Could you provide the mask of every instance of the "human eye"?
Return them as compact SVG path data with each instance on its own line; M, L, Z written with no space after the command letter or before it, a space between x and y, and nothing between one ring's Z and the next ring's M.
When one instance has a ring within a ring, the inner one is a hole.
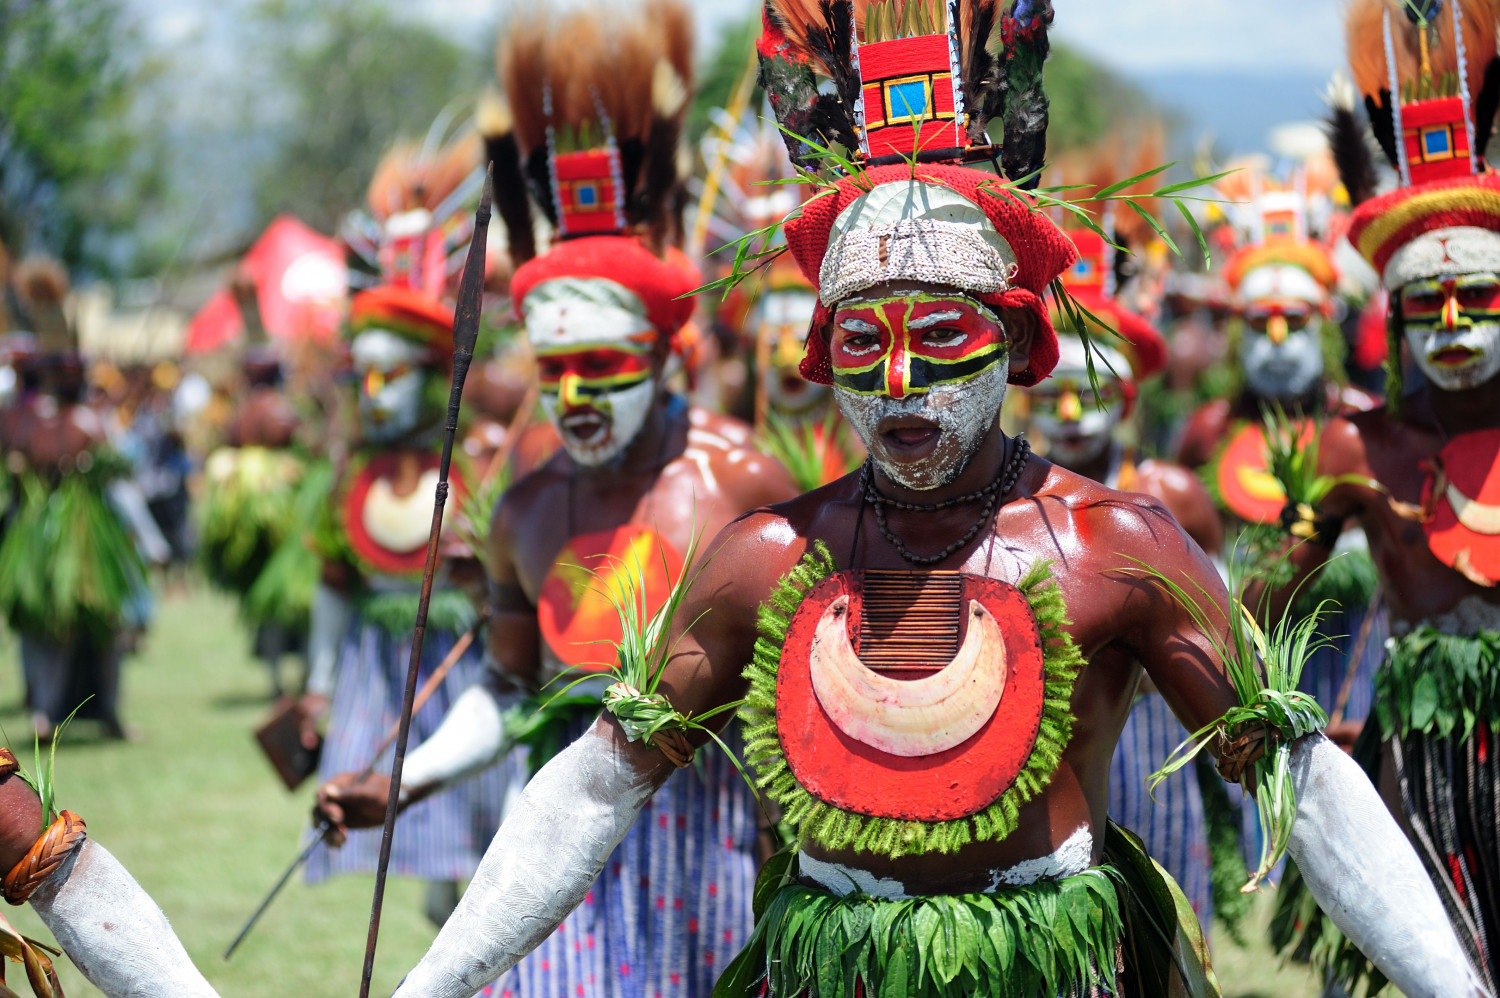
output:
M949 347L959 345L968 338L967 331L950 327L938 327L925 331L922 337L922 342L927 345L937 347Z

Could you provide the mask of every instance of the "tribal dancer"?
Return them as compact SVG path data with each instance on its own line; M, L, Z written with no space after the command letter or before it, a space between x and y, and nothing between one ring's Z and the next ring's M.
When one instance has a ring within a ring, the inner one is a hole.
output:
M796 494L780 466L728 438L745 434L743 424L691 409L663 383L679 332L692 313L699 277L680 252L653 239L671 237L676 171L677 136L691 68L689 16L684 6L648 3L628 31L607 40L601 29L602 7L513 25L500 44L500 72L514 112L514 134L492 144L497 196L525 197L505 172L518 169L517 150L546 183L532 188L560 239L550 251L517 267L511 290L537 360L543 408L562 438L564 450L509 488L495 513L488 560L494 602L490 646L496 669L459 699L440 729L407 757L402 790L417 801L505 757L519 726L537 726L536 707L572 678L589 677L541 714L552 722L527 738L535 757L588 731L609 680L592 674L611 664L622 630L615 609L599 591L639 586L649 615L678 581L697 537L716 534L743 511ZM749 939L758 832L755 801L731 760L717 755L667 781L634 832L611 844L603 875L576 912L492 988L491 994L706 998L721 969ZM378 775L357 786L347 774L323 789L319 803L330 815L356 825L379 825L389 785ZM512 255L532 244L526 204L501 201L497 212L509 223Z
M36 350L25 361L21 377L28 390L18 399L3 442L7 466L16 476L13 485L15 503L0 550L0 612L20 639L27 700L36 734L47 740L70 715L99 720L107 737L127 737L117 711L124 630L143 625L149 594L142 552L163 563L171 553L130 474L129 463L110 446L103 418L85 402L86 376L74 329L62 309L68 281L60 264L36 257L17 265L15 277L20 301L36 337Z
M1082 229L1069 232L1079 257L1062 282L1077 302L1119 334L1119 339L1097 333L1091 348L1096 372L1092 381L1083 339L1064 330L1058 337L1059 359L1049 378L1027 391L1030 404L1029 428L1039 435L1037 452L1061 467L1120 491L1144 493L1158 500L1207 554L1218 555L1223 529L1211 496L1192 472L1171 462L1138 458L1133 448L1119 440L1145 381L1165 369L1167 345L1152 324L1121 305L1113 294L1112 250L1101 235ZM1179 883L1203 925L1210 925L1213 909L1205 805L1194 767L1184 767L1148 794L1147 779L1165 757L1189 735L1145 677L1110 764L1109 817L1142 837L1148 851ZM1052 321L1067 320L1054 309Z
M367 766L399 715L426 552L452 349L453 308L441 300L469 238L466 203L476 192L479 137L462 135L435 155L398 147L379 166L368 199L378 224L377 257L386 283L354 295L349 322L349 346L358 387L359 434L319 529L318 544L324 559L323 579L312 605L306 714L330 716L319 768L323 779ZM391 871L429 881L427 915L439 923L456 900L458 882L471 875L486 841L500 821L506 788L519 774L519 760L408 810L392 853ZM421 682L440 664L477 612L463 590L440 575L430 607ZM307 865L313 883L335 873L373 871L382 836L369 830L352 833L343 848L316 850ZM430 736L461 690L478 679L484 668L480 652L468 651L413 722L413 739ZM461 505L467 482L455 466L452 505Z
M1201 995L1213 989L1201 965L1168 959L1161 944L1179 930L1175 904L1154 907L1156 926L1124 941L1151 904L1137 888L1168 898L1167 882L1105 818L1109 762L1143 664L1191 729L1211 724L1240 703L1209 640L1178 601L1126 569L1138 558L1212 598L1207 627L1224 628L1232 606L1214 567L1155 500L1112 490L1036 458L998 428L1007 383L1034 384L1051 372L1059 351L1041 295L1075 258L1070 242L1018 186L988 172L949 164L973 154L1026 178L1040 165L1047 107L1039 85L1051 8L955 4L956 30L943 4L875 5L808 5L772 0L760 46L773 107L795 133L843 145L854 173L822 188L787 225L788 246L820 295L803 371L833 388L839 406L871 450L866 469L798 499L741 517L722 532L680 609L658 701L613 690L610 712L534 777L512 808L459 907L397 996L468 997L533 949L588 895L615 848L680 762L675 739L628 733L635 710L672 708L688 719L745 696L746 754L765 793L779 804L800 848L766 871L757 934L720 983L721 993L786 995L1165 994L1180 965ZM1478 994L1419 863L1366 779L1342 752L1314 732L1282 748L1299 804L1291 845L1318 890L1410 995ZM1008 125L1002 148L987 146L991 115ZM1002 62L990 53L994 32L1010 43ZM820 90L813 66L836 81Z
M1500 180L1483 159L1500 93L1500 60L1495 59L1496 18L1490 6L1474 3L1400 5L1377 0L1358 0L1347 13L1350 61L1376 136L1399 175L1400 187L1374 197L1372 163L1342 163L1355 208L1349 240L1375 268L1390 297L1390 363L1386 408L1331 421L1320 438L1319 473L1342 477L1314 514L1291 558L1306 570L1326 560L1334 538L1345 523L1363 526L1382 580L1393 636L1374 684L1376 705L1356 753L1366 748L1386 799L1411 836L1470 958L1492 990L1500 980L1500 755L1494 748L1500 718L1500 542L1500 505L1494 483L1500 460L1500 410L1494 401L1500 364ZM1365 969L1356 954L1343 953L1334 970L1349 984ZM1359 135L1350 103L1342 113ZM1403 345L1414 367L1403 370Z
M1223 512L1232 539L1225 560L1245 559L1251 546L1236 537L1248 526L1278 525L1287 500L1281 485L1269 471L1263 420L1268 407L1281 407L1307 435L1316 421L1375 407L1377 401L1345 381L1343 333L1333 317L1337 272L1330 248L1310 234L1310 203L1303 180L1284 190L1267 190L1271 183L1262 177L1250 186L1262 189L1248 208L1250 239L1229 260L1226 269L1236 315L1230 325L1231 365L1241 384L1232 399L1215 399L1200 407L1187 422L1179 448L1179 461L1200 470ZM1320 628L1334 642L1316 653L1304 671L1300 687L1334 709L1335 717L1326 734L1342 745L1351 747L1370 708L1373 678L1387 632L1386 616L1370 604L1377 580L1362 534L1353 530L1343 540L1338 557L1301 596L1296 607L1299 614L1331 599L1339 608Z

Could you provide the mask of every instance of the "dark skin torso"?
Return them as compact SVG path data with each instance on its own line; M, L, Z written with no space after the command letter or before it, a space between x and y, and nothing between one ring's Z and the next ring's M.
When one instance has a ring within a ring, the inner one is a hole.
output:
M296 413L282 392L270 386L254 387L226 428L226 440L229 445L237 447L256 446L271 448L283 448L292 445L300 421Z
M830 853L809 845L809 854L898 880L909 893L966 892L990 887L990 872L1052 853L1081 826L1091 827L1097 861L1108 802L1107 779L1111 756L1145 666L1178 715L1193 729L1219 718L1235 701L1220 665L1183 610L1153 586L1120 571L1138 557L1170 575L1203 585L1221 606L1226 597L1214 568L1157 501L1113 491L1033 457L982 539L938 565L1015 583L1036 560L1050 560L1074 624L1068 629L1090 662L1074 687L1074 735L1049 786L1021 811L1019 829L1003 841L970 845L950 855L909 856L893 860L861 853ZM714 543L715 556L691 590L680 620L698 620L664 677L664 688L677 710L693 714L744 696L741 670L752 652L757 606L816 539L825 542L842 568L912 569L879 533L871 511L862 507L857 476L849 476L815 492L737 520ZM917 552L940 548L972 523L972 505L937 513L895 513L889 519L895 533ZM957 484L958 491L971 491L994 477L1005 441L997 429ZM635 745L629 749L656 778L664 780L671 767L659 753ZM612 721L600 720L600 733L622 742L624 736Z
M1150 496L1161 502L1194 541L1207 553L1216 554L1222 545L1223 528L1218 511L1202 482L1191 471L1175 463L1153 459L1146 459L1135 465L1133 480L1118 483L1123 491L1136 492ZM1113 448L1105 450L1099 458L1069 469L1096 482L1106 482L1111 471Z
M1177 462L1190 469L1197 469L1209 463L1220 444L1236 423L1242 421L1261 422L1263 399L1247 391L1236 400L1215 399L1205 403L1192 413L1184 425L1176 456ZM1326 382L1318 396L1297 402L1283 404L1286 411L1296 417L1310 410L1320 416L1327 413L1347 413L1373 407L1378 401L1360 389L1349 387L1342 388L1333 382Z
M29 466L40 471L68 470L81 454L102 444L106 437L104 425L97 412L83 404L60 404L50 396L40 395L28 402L14 420L13 428L14 438L8 444L23 456Z

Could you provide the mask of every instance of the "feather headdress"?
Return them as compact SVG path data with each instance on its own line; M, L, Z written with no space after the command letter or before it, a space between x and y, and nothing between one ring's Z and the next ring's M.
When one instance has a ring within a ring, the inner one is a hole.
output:
M576 10L559 19L538 8L519 16L502 36L497 49L497 73L509 104L511 131L495 130L490 149L516 157L503 167L496 156L497 191L502 173L523 172L532 195L561 238L637 231L647 235L657 249L681 241L681 175L680 152L684 118L692 91L692 21L687 7L678 0L646 0L634 19L621 23L619 10L598 6ZM501 207L514 246L533 246L528 215ZM495 138L513 136L513 146L496 145Z
M461 271L473 222L469 209L477 198L482 179L482 142L478 134L468 127L455 132L450 114L438 117L422 142L399 141L380 159L367 190L366 212L351 214L340 232L351 249L379 274L380 283L414 288L436 298L445 297Z
M69 354L77 351L78 346L75 331L67 318L64 307L70 288L70 282L67 272L60 262L50 257L33 255L25 258L15 265L12 276L14 291L36 340L38 354Z
M761 82L788 136L788 152L799 165L817 165L819 147L841 146L848 162L872 167L907 159L925 162L969 162L999 158L1006 176L1019 181L1041 169L1049 104L1042 86L1042 65L1048 53L1047 31L1052 19L1051 0L765 0L760 43ZM990 123L1000 122L1004 134L999 146L992 144Z

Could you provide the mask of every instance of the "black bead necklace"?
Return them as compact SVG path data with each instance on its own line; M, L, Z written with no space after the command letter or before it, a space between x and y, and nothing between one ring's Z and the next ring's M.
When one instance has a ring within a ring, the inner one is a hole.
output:
M905 560L913 564L925 566L938 563L969 544L991 518L1000 499L1013 489L1030 455L1030 444L1024 437L1016 437L1014 454L994 480L977 491L931 504L910 503L884 496L875 488L872 470L873 460L867 460L861 472L861 483L865 499L874 507L877 523L884 537ZM933 556L919 555L911 551L888 526L886 507L912 512L934 512L981 500L983 505L975 522L960 539Z

